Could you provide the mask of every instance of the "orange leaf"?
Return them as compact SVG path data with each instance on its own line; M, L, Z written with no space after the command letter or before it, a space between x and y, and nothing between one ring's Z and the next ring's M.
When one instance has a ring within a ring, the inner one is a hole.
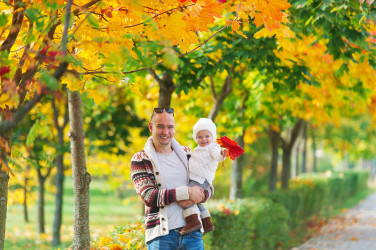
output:
M1 166L0 169L1 171L5 171L9 172L12 176L15 176L11 169L7 166L9 165L7 164L1 159L0 158L0 162Z

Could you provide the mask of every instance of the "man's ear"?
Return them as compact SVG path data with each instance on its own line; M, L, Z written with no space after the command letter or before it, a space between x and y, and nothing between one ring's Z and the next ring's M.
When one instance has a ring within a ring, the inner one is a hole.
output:
M152 134L152 124L153 123L149 122L149 127L148 125L149 128L149 130Z

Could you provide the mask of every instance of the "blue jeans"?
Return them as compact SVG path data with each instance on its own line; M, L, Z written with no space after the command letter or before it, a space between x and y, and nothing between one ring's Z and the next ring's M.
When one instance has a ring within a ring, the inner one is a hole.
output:
M150 250L204 250L204 246L202 236L200 230L184 235L180 235L180 230L170 230L168 235L163 236L156 238L151 241L147 243L147 249Z

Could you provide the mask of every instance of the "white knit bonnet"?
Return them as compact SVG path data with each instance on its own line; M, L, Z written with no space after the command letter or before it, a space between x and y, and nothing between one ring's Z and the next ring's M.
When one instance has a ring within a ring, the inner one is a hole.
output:
M197 133L202 130L208 130L211 134L213 138L213 142L217 141L216 140L216 126L211 119L207 118L200 118L197 122L193 127L193 138L197 143Z

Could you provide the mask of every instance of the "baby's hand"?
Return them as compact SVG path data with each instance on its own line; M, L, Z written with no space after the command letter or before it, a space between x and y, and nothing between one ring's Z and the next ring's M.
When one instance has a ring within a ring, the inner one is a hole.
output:
M227 149L225 148L221 150L221 154L225 159L227 156Z

